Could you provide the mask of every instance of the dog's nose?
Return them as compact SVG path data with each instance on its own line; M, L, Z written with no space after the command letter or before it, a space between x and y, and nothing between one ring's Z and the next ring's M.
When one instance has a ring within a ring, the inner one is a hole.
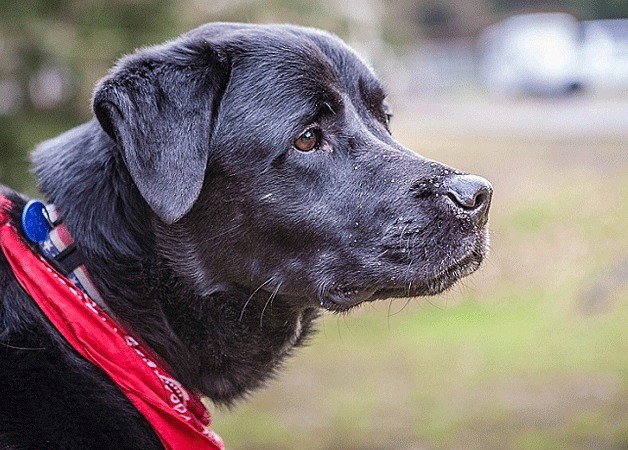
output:
M478 225L482 226L487 222L489 209L493 191L492 185L485 179L475 175L455 175L446 182L447 194L450 201L457 207L462 209L468 213Z

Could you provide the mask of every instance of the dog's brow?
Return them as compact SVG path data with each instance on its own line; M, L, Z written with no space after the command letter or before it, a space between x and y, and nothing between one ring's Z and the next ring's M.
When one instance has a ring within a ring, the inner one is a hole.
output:
M374 102L379 103L383 102L387 96L386 92L384 88L378 80L372 77L360 77L359 84L361 95L366 99L370 100Z
M371 87L370 95L380 103L384 101L384 100L387 96L386 92L383 86L378 82Z
M324 109L334 115L342 111L344 104L340 92L336 89L329 86L319 86L319 94L316 103L319 109L319 110Z

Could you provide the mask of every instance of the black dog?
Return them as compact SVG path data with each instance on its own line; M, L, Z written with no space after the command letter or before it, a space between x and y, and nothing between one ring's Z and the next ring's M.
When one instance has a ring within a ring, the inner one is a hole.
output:
M390 115L380 83L356 54L336 38L320 31L295 27L212 24L197 29L172 42L125 57L96 88L93 107L97 118L39 146L33 157L41 191L63 212L65 221L108 308L162 357L185 386L203 393L216 403L227 405L268 381L287 354L305 342L321 309L343 312L363 302L386 298L437 294L479 267L487 245L486 225L492 189L488 182L416 155L395 142L388 129ZM72 350L19 287L4 257L0 252L0 448L149 449L161 445L150 426L105 374ZM4 189L13 204L10 212L17 227L24 199Z

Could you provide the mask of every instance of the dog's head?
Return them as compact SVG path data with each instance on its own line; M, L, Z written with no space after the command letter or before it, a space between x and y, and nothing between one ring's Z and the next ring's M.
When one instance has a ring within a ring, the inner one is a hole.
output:
M492 190L488 182L417 155L396 142L389 132L390 113L385 92L370 68L340 40L324 32L297 27L214 24L201 27L164 46L148 48L122 60L96 90L93 106L98 120L116 144L137 188L153 212L161 249L174 268L200 292L207 294L232 287L281 295L299 306L319 305L340 312L365 301L381 298L437 294L479 267L487 247L486 225Z

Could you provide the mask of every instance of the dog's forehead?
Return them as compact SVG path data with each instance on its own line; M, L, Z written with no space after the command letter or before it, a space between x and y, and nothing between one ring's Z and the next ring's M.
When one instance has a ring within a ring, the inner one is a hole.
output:
M262 25L223 23L212 23L195 30L188 35L207 42L215 43L237 59L248 68L257 67L267 75L274 75L264 77L264 83L269 87L276 83L282 83L285 76L295 80L304 80L336 88L343 91L352 91L360 85L368 90L383 91L373 70L356 52L337 37L323 30L289 25Z

